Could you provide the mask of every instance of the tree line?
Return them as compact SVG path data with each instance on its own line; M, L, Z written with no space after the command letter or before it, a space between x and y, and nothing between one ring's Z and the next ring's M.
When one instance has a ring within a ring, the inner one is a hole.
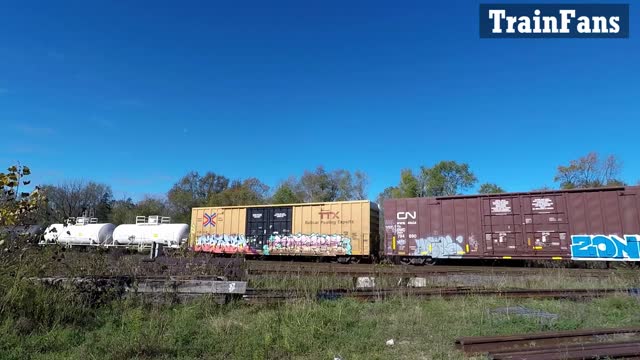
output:
M24 178L31 174L27 166L11 166L6 174L0 172L0 225L11 225L15 223L47 223L60 222L68 218L89 214L99 219L117 224L134 222L136 216L162 215L172 217L175 222L189 222L192 207L341 201L367 199L368 176L363 172L340 169L329 171L320 166L313 170L308 170L299 176L291 176L272 189L257 178L231 179L213 172L200 173L192 171L182 177L162 196L146 196L135 202L131 198L115 199L110 185L90 181L69 181L59 184L47 184L36 188L31 192L20 192L20 187L30 183ZM398 184L385 188L375 199L380 202L388 198L444 196L457 195L474 189L481 194L504 193L505 189L494 183L480 183L468 164L451 161L442 161L430 166L422 166L416 170L408 169L401 170ZM619 178L622 165L619 159L612 155L603 158L598 153L591 153L558 167L554 179L561 189L568 189L625 185ZM535 190L551 190L546 187Z

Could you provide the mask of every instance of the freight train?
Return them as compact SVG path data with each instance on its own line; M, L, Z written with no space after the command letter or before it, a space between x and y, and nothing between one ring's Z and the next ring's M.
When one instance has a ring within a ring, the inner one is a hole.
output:
M439 259L527 259L627 261L640 261L640 187L624 187L500 194L406 199L391 199L384 202L385 243L384 254L411 263L427 263Z
M44 245L56 243L65 246L92 246L149 248L156 244L176 248L180 247L187 240L189 229L188 224L175 224L170 222L170 218L158 216L136 216L136 224L124 224L117 226L110 223L99 223L97 218L85 217L71 218L64 224L51 224L45 230L40 244Z
M227 254L232 253L266 256L295 256L333 258L339 262L357 262L362 258L370 259L378 254L380 247L380 214L378 205L369 201L344 201L342 202L312 203L281 205L214 207L194 208L192 212L190 240L190 246L196 251Z
M166 246L179 247L186 243L192 251L219 254L265 257L289 256L333 259L339 262L355 262L383 257L399 262L415 264L431 264L442 259L523 259L640 261L640 186L590 189L395 199L384 200L382 208L369 201L352 201L317 203L192 208L190 228L187 224L170 224L168 218L154 217L138 217L136 224L126 225L99 224L94 220L82 218L73 225L53 224L44 233L44 243L59 243L67 245L124 246L147 246L158 243Z

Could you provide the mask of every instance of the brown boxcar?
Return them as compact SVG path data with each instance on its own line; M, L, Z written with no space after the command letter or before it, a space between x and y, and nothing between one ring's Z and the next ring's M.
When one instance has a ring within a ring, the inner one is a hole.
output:
M485 195L399 199L389 199L384 202L385 232L384 253L388 256L397 256L411 261L442 258L559 259L592 260L640 260L640 187L607 188Z
M372 254L372 249L378 250L380 244L379 221L379 212L377 204L367 201L346 201L336 202L296 204L219 207L205 207L192 209L190 244L194 250L217 253L240 253L262 255L287 255L339 257L343 258L368 256Z

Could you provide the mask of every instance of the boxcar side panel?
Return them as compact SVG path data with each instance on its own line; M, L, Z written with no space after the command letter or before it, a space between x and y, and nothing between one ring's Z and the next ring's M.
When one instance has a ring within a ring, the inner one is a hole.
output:
M204 208L192 208L192 215L190 233L190 244L193 249L197 251L220 253L257 253L255 246L245 237L246 212L246 208L231 208L208 207Z
M296 253L302 255L325 256L355 256L370 255L372 251L371 237L372 231L377 232L379 227L371 228L371 202L338 202L313 205L300 204L294 207L293 235L295 239L294 243L299 243Z
M386 241L385 254L392 256L417 256L437 258L459 258L466 254L481 254L485 248L480 244L481 232L479 217L480 212L478 199L455 199L455 201L441 201L430 198L416 198L414 199L391 199L384 202L385 225L385 235Z
M209 207L192 209L190 245L196 251L219 253L240 253L266 255L339 256L367 256L372 254L372 246L379 247L379 226L377 206L367 201L355 201L353 202L332 202L320 204L308 204L236 207Z
M535 194L522 196L523 216L526 243L520 253L534 257L540 257L559 256L568 254L569 250L569 226L566 205L566 197L560 193L553 194Z
M493 258L527 258L599 260L640 260L640 187L576 190L451 197L403 199L389 199L384 202L385 224L385 254L395 256L416 256L440 258L476 257Z
M640 207L640 198L638 192L639 187L627 187L623 189L603 189L586 193L567 193L572 209L570 213L571 233L571 258L575 260L626 261L640 261L640 219L638 215ZM579 214L584 214L585 221L579 218Z

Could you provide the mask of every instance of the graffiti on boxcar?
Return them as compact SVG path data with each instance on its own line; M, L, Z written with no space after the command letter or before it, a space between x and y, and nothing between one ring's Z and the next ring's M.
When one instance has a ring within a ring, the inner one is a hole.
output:
M330 256L343 255L351 255L352 251L351 239L347 237L337 234L332 235L318 234L313 234L309 235L303 234L298 234L282 235L274 234L268 239L267 244L268 244L265 255L274 254L320 255Z
M464 252L462 245L463 245L464 240L462 236L458 236L454 239L449 235L444 236L432 236L415 240L416 244L416 248L413 255L426 255L435 258L451 258L460 257Z
M255 238L247 238L242 234L203 234L197 238L196 242L195 251L201 251L219 253L238 253L272 255L318 255L327 256L352 255L352 247L351 238L336 234L332 235L318 234L298 234L284 235L274 234L270 236L264 244L260 245Z
M640 261L640 235L626 235L622 236L612 235L572 235L571 255L573 260L595 260L618 261Z
M205 234L198 237L196 243L196 250L217 253L249 253L253 254L257 253L254 245L256 241L247 240L243 234Z

